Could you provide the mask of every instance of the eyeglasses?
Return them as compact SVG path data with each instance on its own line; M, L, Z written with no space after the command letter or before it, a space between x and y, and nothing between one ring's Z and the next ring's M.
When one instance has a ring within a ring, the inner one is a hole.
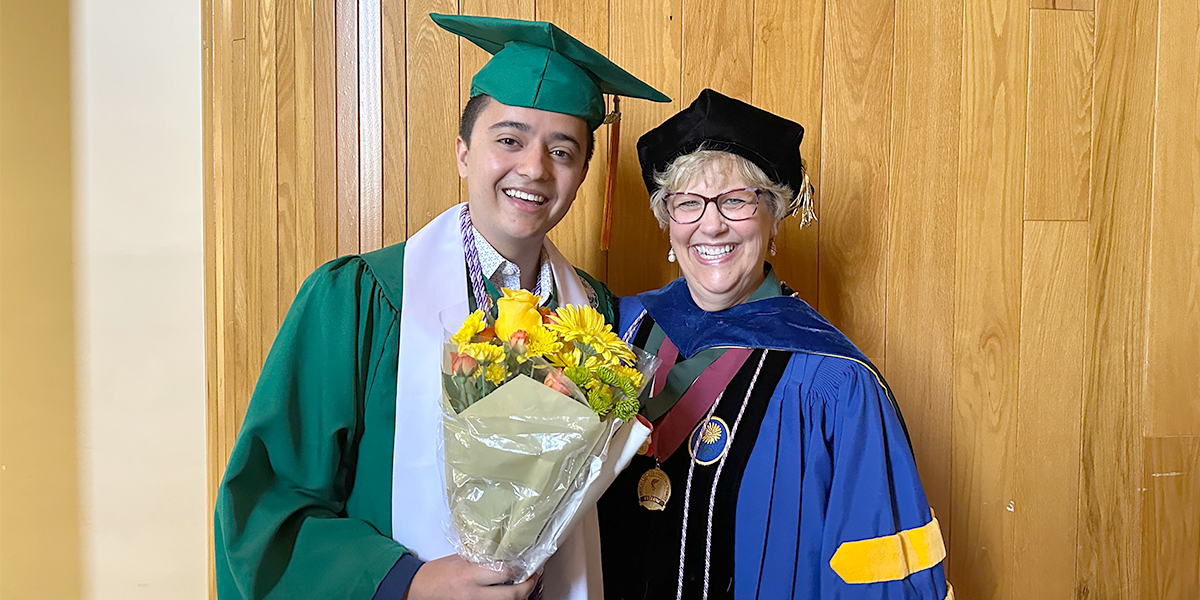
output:
M692 193L672 193L665 195L663 199L670 217L675 222L682 225L695 223L701 219L709 203L715 203L719 214L729 221L742 221L755 216L758 207L760 191L756 188L742 188L725 192L714 198Z

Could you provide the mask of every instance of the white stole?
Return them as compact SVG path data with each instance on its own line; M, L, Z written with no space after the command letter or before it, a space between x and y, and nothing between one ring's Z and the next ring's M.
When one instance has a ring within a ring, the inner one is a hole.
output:
M460 204L442 213L408 240L405 248L398 367L392 495L392 537L420 559L426 562L455 553L442 528L449 520L445 489L445 473L439 443L441 423L441 348L448 331L455 332L468 315L467 276L459 223ZM546 565L543 574L544 597L548 600L603 598L598 519L593 504ZM558 292L559 304L588 305L588 298L576 271L547 238L545 246ZM602 476L596 483L600 493L612 480Z

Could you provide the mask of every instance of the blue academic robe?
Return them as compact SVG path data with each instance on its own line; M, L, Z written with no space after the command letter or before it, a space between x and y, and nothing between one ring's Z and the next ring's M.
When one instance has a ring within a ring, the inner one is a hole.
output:
M682 278L659 290L621 300L621 331L644 338L655 324L678 346L681 360L713 347L743 347L756 349L726 388L713 413L722 425L705 438L699 425L686 443L660 466L671 479L672 494L664 511L649 511L638 504L637 480L656 462L638 455L600 502L606 597L612 599L700 598L846 600L946 599L949 594L942 563L946 551L920 482L904 423L886 382L863 354L842 334L802 300L784 295L762 299L710 314L696 307Z

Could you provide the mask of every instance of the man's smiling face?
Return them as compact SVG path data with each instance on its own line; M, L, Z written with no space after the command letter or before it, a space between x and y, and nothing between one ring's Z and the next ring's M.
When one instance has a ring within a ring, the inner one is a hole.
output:
M469 201L473 224L496 249L510 259L509 253L540 247L544 237L567 213L587 172L586 147L589 133L585 121L578 117L535 109L505 105L493 99L480 113L474 125L469 146L461 137L455 141L459 174L468 181Z

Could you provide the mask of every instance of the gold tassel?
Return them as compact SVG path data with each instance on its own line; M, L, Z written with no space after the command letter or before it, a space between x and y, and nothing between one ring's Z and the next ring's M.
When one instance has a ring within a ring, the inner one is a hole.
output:
M814 208L814 202L813 197L814 189L808 177L806 162L802 158L801 163L801 171L803 175L803 179L800 190L798 190L789 205L788 213L785 216L799 215L800 221L799 228L803 228L817 220Z
M609 251L611 244L616 177L616 172L618 160L621 115L618 96L613 96L613 112L606 116L604 123L609 124L609 145L606 172L606 178L600 246L601 251Z

